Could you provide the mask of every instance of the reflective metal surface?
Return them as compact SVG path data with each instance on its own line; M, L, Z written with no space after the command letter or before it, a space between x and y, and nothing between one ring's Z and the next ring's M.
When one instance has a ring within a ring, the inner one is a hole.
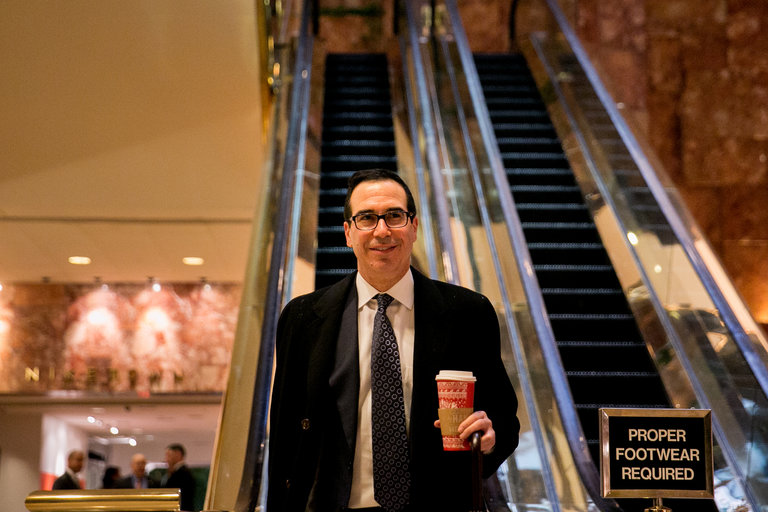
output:
M31 512L93 512L97 511L108 512L178 512L180 508L180 489L111 489L109 490L71 490L49 491L35 491L28 496L25 502L27 509Z

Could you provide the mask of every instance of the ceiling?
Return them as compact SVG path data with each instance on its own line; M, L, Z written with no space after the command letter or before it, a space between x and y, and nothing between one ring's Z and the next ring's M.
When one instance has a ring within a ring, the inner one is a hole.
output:
M46 0L8 0L0 3L0 58L4 77L0 84L0 276L0 284L32 282L144 282L150 276L161 282L211 281L236 282L243 279L253 216L257 205L263 136L254 7L252 1L206 2L136 0L132 2L92 0L53 2ZM76 266L68 263L69 256L88 256L92 264ZM181 259L190 255L205 259L202 266L186 266Z

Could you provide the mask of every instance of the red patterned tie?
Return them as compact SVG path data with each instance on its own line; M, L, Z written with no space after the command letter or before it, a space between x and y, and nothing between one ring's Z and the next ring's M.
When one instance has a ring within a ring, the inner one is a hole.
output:
M378 306L374 321L372 344L371 375L372 397L372 442L373 458L374 498L386 511L401 511L408 504L410 481L408 446L400 360L397 342L390 322L386 315L386 310L393 300L391 296L379 293L376 297Z

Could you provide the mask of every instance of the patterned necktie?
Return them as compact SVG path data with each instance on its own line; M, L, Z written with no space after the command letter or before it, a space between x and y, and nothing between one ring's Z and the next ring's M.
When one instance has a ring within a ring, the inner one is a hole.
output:
M407 437L400 360L397 342L390 322L386 315L386 309L394 299L386 294L378 294L376 298L378 305L373 327L371 373L372 401L372 437L374 492L374 499L387 511L400 511L408 504L410 480Z

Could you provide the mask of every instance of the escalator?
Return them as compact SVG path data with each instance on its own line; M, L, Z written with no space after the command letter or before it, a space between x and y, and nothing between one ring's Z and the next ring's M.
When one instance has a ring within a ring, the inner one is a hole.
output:
M625 296L621 285L582 195L532 76L521 54L477 54L474 60L512 195L573 401L593 462L601 458L599 408L666 408L673 407ZM679 511L715 509L713 504L673 499L672 508ZM637 500L619 500L624 511L642 511L649 503Z
M581 190L523 58L518 55L476 55L473 64L478 70L504 169L507 191L513 198L538 288L572 397L573 406L593 461L598 460L598 407L670 407L669 398L647 344L637 324L626 295ZM293 274L289 267L312 269L314 289L329 285L355 268L354 254L344 245L342 215L346 181L356 169L376 167L408 169L397 160L395 137L409 130L394 128L392 97L403 93L388 88L397 77L389 77L391 57L381 53L331 53L321 60L323 93L322 137L306 136L307 140L320 140L317 166L305 165L317 171L317 197L302 204L313 193L286 185L288 172L305 167L304 162L287 162L281 174L276 172L275 185L287 189L279 194L282 206L269 225L288 230L283 224L302 224L316 218L318 225L294 230L311 236L265 260L270 264L254 265L254 269L269 268L276 280L267 287L273 295L264 301L258 296L243 310L260 312L262 302L267 302L261 327L257 378L229 384L220 439L231 439L244 431L226 417L229 411L249 401L232 393L235 388L255 388L247 446L231 451L246 454L244 475L239 476L228 467L214 468L215 480L209 492L210 509L252 511L264 498L265 430L272 364L270 343L274 336L274 323L283 304L294 294L303 274ZM600 500L572 500L559 489L543 491L535 484L523 498L508 494L495 502L502 508L589 510ZM430 187L446 178L445 193L433 193L430 208L419 208L426 220L437 202L457 204L462 182L453 168L430 162ZM551 414L553 399L546 397L542 421L533 419L535 398L528 397L521 385L519 392L530 409L530 425L541 444L562 433L562 419ZM532 470L521 461L509 461L510 473L523 474L530 485L530 474L537 472L545 479L570 482L572 467L545 461L547 447L539 449L542 465ZM216 487L230 477L240 483L237 506L215 497L233 491ZM665 229L663 217L649 204L645 224ZM279 247L281 238L265 231L254 247ZM474 264L475 226L457 232L471 241L465 249ZM699 510L704 502L692 500L691 507L674 500L673 511ZM493 281L487 266L472 265L472 272L487 272L475 282ZM292 145L302 137L287 137L285 155L303 152ZM289 107L292 111L311 110L308 100L296 101ZM647 507L646 500L625 505L628 511ZM625 172L627 186L636 186L636 175ZM649 195L637 188L637 204L647 201ZM297 65L293 79L299 84L303 69ZM233 363L246 359L235 348ZM442 139L427 130L423 140ZM305 57L305 75L314 59ZM435 151L429 155L451 155L451 151ZM535 394L546 388L534 382ZM243 335L243 346L253 342ZM509 325L516 322L507 312ZM428 112L425 101L418 107ZM569 412L558 402L564 416ZM413 142L413 153L421 147Z
M329 54L326 58L324 87L323 125L321 153L317 240L317 255L315 271L315 289L332 284L356 268L356 262L351 248L346 246L342 224L344 202L348 179L357 169L382 168L397 171L397 165L387 58L385 54Z
M526 240L574 401L593 459L597 462L600 454L598 409L604 407L671 407L664 388L598 233L534 82L522 56L509 54L475 55L475 61L512 194Z

